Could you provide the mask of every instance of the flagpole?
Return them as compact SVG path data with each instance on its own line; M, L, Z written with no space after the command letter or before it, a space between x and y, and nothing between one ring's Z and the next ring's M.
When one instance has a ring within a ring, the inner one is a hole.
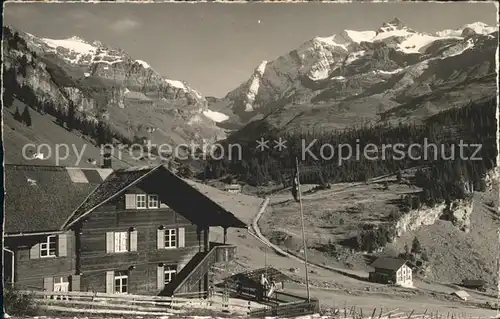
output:
M310 301L310 292L309 285L308 270L307 251L304 222L303 209L301 193L300 184L300 175L299 171L298 158L296 157L297 185L297 190L300 207L300 212L302 228L303 246L304 251L305 271L306 282L307 296L307 300Z
M497 314L496 317L498 318L500 315L500 304L499 306L500 300L500 252L497 252L497 259L496 257L497 265L497 303L496 310ZM500 229L497 230L498 240L498 246L500 250Z

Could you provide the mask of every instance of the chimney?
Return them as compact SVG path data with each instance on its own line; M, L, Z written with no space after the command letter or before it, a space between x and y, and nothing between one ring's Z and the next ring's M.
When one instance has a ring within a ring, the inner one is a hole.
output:
M112 160L111 147L107 146L102 151L102 168L112 168Z

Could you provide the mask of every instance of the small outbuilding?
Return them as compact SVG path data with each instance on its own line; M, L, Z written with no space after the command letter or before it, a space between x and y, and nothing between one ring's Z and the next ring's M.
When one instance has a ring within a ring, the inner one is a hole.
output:
M458 291L456 291L451 294L459 298L464 301L467 301L470 296L468 293L462 290Z
M481 291L485 291L486 281L482 280L470 279L465 279L463 280L462 281L461 286L466 288L479 290Z
M369 281L387 284L394 284L406 287L413 287L412 273L412 269L407 265L407 260L402 259L398 258L388 257L380 257L374 261L371 265L375 270L369 273Z
M230 193L240 193L241 191L241 185L237 184L228 184L230 185L225 185L224 190Z

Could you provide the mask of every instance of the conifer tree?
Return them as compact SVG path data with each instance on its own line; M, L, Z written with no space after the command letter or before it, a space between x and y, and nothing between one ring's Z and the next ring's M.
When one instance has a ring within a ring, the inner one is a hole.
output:
M24 110L22 114L22 121L29 127L31 127L32 123L32 121L31 116L28 107L29 106L25 106Z
M16 106L16 109L14 115L13 115L15 120L20 121L21 123L22 119L22 118L18 108Z

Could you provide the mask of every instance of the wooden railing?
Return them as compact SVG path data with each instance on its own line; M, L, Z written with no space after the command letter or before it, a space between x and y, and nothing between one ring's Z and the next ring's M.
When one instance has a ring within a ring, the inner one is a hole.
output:
M194 268L180 283L174 290L173 293L174 295L180 293L187 293L191 292L198 283L209 270L212 265L217 262L217 250L219 246L214 246L203 258Z
M20 291L20 293L31 295L36 303L42 308L58 312L77 313L123 314L162 316L168 314L184 314L199 310L204 310L208 309L216 312L229 307L234 314L244 315L248 314L249 308L243 303L239 303L228 301L222 301L222 295L219 291L212 292L211 297L203 299L194 299L188 295L177 297L154 296L123 294L110 294L95 292L64 292L42 291Z
M313 314L318 313L320 309L319 304L319 300L315 299L308 301L300 301L282 304L276 306L263 309L256 310L249 313L249 317L254 318L263 318L271 316L281 318L288 318Z

